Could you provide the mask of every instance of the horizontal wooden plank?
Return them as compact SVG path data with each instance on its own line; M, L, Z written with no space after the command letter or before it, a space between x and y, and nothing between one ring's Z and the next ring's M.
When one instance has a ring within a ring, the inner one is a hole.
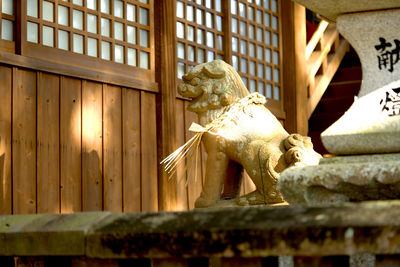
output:
M17 55L4 52L0 52L0 63L8 64L9 65L23 67L31 69L44 71L56 74L60 74L99 82L109 83L115 85L138 89L146 91L158 92L158 83L132 78L132 76L126 75L114 74L101 71L97 71L92 69L73 66L71 66L64 64L56 63L40 59Z

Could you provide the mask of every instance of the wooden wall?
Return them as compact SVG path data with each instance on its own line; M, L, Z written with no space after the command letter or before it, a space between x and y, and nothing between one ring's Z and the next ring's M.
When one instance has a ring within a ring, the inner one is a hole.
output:
M4 65L0 66L0 214L55 213L66 213L84 211L111 211L116 212L157 211L160 199L157 170L159 160L157 155L156 94L107 84ZM188 161L186 166L180 166L177 172L176 189L176 206L171 210L186 210L194 208L194 202L200 194L205 173L206 153L202 147L197 165L195 160ZM176 98L175 112L176 116L176 148L182 145L194 135L188 129L192 122L197 122L197 115L186 110L188 102ZM247 177L243 185L242 194L252 191L255 187Z
M122 211L157 211L158 207L156 105L156 95L152 93L37 71L0 65L0 214L51 213L104 210L117 212Z

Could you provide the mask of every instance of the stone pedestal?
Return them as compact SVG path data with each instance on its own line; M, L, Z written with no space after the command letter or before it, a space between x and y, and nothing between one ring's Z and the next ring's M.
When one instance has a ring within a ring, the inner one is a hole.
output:
M400 2L392 0L375 1L369 0L348 1L340 0L328 0L324 1L310 0L295 0L308 8L337 23L338 30L350 43L359 55L362 64L363 80L360 92L350 109L336 122L320 135L323 143L330 153L341 156L335 158L323 159L317 166L297 167L286 169L281 175L279 186L282 194L289 203L298 203L317 204L331 202L396 199L400 198L400 155L400 123Z
M292 204L299 204L320 205L325 203L356 202L367 200L400 199L400 139L400 2L395 0L384 0L380 1L368 0L347 1L343 0L294 0L331 21L336 21L338 30L350 43L359 55L362 66L363 79L361 89L352 106L341 118L320 135L325 147L329 152L340 156L334 158L322 159L317 166L295 167L289 168L282 172L279 182L279 188L286 201ZM362 254L353 253L350 259L350 266L374 266L375 254L369 252Z
M400 154L381 154L354 156L342 156L338 157L321 159L320 164L316 166L293 167L286 170L282 173L279 183L281 193L290 204L311 204L311 205L352 201L379 200L396 199L400 198Z
M400 30L400 9L369 12L340 15L337 19L337 27L339 31L351 44L359 55L362 65L363 80L360 92L351 108L334 124L321 134L322 142L329 152L336 154L354 154L377 153L400 152Z

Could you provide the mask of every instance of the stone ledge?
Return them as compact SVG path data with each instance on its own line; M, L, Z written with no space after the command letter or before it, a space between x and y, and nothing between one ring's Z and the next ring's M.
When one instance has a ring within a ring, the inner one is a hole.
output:
M43 255L50 256L85 255L85 250L86 236L88 231L92 226L111 214L107 212L88 212L86 213L79 213L58 215L58 214L19 215L0 216L0 256L38 256Z
M306 256L350 255L358 253L391 254L400 254L400 201L380 201L378 202L350 203L341 205L308 207L304 206L238 208L218 210L199 210L177 213L137 213L121 214L99 213L81 213L66 215L30 215L0 216L0 256L24 256L69 255L86 256L92 258L124 258L241 257L261 257L285 255Z
M379 154L348 156L343 156L321 159L319 165L290 167L282 172L279 181L279 189L286 201L292 204L307 204L341 202L345 202L349 201L353 202L377 200L394 200L399 199L400 193L400 153L394 154Z

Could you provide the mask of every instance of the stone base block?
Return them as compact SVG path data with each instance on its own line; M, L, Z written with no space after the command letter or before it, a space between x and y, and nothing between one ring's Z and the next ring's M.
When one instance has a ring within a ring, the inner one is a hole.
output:
M279 185L280 190L286 201L292 204L316 204L346 202L353 202L369 200L377 200L400 199L400 153L395 154L383 154L352 156L346 156L322 159L319 165L292 167L285 170L280 176Z

